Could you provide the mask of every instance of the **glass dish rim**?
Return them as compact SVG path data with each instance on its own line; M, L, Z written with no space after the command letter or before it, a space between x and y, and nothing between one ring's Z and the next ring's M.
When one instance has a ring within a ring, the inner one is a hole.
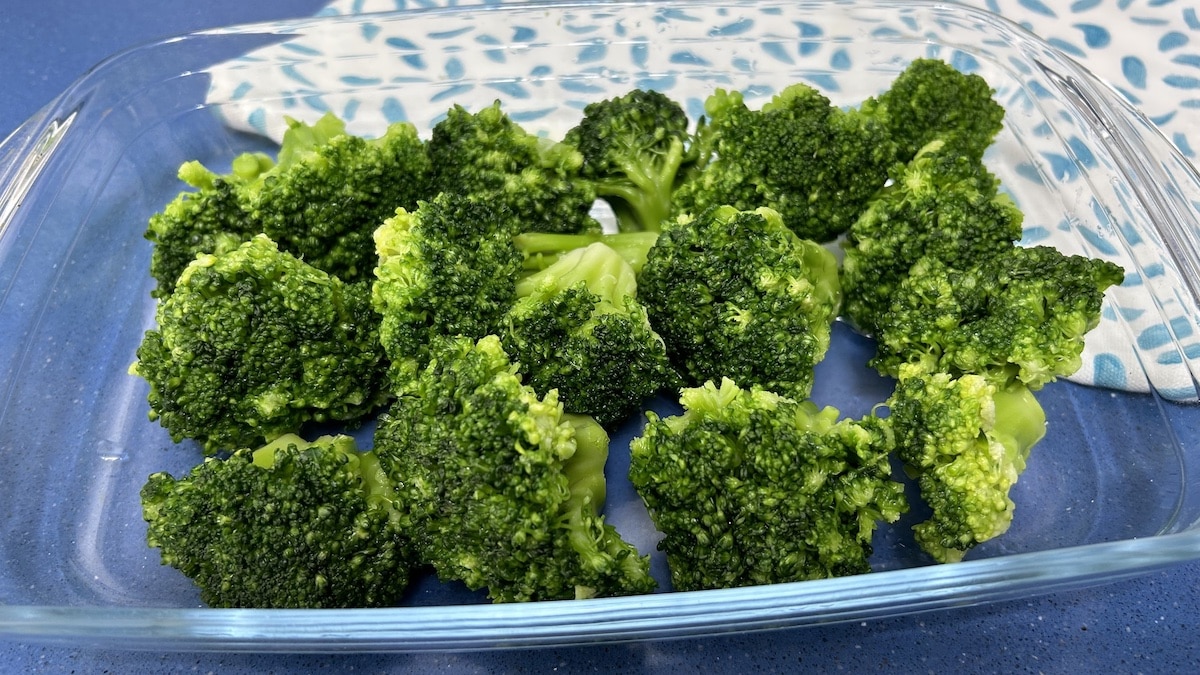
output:
M292 652L465 650L568 645L679 637L855 621L999 601L1112 582L1200 558L1200 531L1194 528L1183 532L938 565L873 572L867 575L753 587L536 603L328 610L287 610L0 605L0 636L11 639L107 648ZM352 23L386 16L409 19L468 10L497 12L648 4L638 0L542 0L512 4L445 7L341 16L330 15L243 24L197 31L132 47L100 62L0 143L0 238L7 224L5 206L15 189L29 189L80 100L75 95L125 55L152 50L168 43L228 34L292 34L325 22ZM1070 57L1018 25L987 10L933 0L882 1L872 7L919 7L961 13L1004 26L1044 52L1054 55L1070 75L1108 92L1118 114L1140 116L1137 110ZM854 6L859 0L803 0L794 7ZM687 6L687 1L669 0L650 4Z

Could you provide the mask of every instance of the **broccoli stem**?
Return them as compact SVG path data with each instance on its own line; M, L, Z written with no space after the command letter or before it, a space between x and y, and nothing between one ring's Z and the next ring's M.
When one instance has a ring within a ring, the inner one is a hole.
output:
M597 233L564 234L532 232L520 234L513 238L514 244L524 255L524 270L536 272L547 268L572 251L586 247L594 243L603 243L619 254L637 274L644 267L648 253L658 239L658 232L641 232Z
M1024 469L1032 447L1042 439L1046 432L1046 419L1044 411L1029 388L1017 380L1002 389L998 389L993 397L995 416L994 438L1005 448L1007 460L1020 474Z
M527 297L545 288L565 289L582 282L586 285L588 291L602 299L597 309L611 308L618 309L624 308L624 299L636 296L636 275L630 265L613 249L602 243L593 243L583 248L571 250L563 255L551 266L521 279L516 286L517 298Z
M659 232L662 223L668 219L672 210L671 199L678 173L683 162L685 151L683 142L677 138L673 138L667 151L659 161L648 165L657 171L655 175L645 170L649 167L629 158L616 162L618 177L609 179L603 178L594 181L598 196L619 199L621 204L614 204L614 210L618 213L619 227L624 232Z

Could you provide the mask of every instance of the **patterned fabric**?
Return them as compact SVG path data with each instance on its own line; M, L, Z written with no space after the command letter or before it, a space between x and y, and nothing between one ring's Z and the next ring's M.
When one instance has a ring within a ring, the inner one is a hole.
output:
M516 120L546 135L560 135L577 119L543 103L551 91L571 109L638 86L671 92L677 77L643 67L663 59L678 71L711 78L714 86L742 88L750 102L765 100L780 84L755 77L758 60L828 64L806 78L841 103L860 100L886 83L863 69L878 41L916 29L912 19L897 11L894 25L869 16L861 26L778 20L766 5L756 20L753 4L734 21L723 8L691 11L624 7L605 21L577 22L568 10L561 21L491 28L482 9L469 24L439 18L438 7L501 4L500 0L335 0L319 16L361 16L357 21L339 22L316 34L299 25L297 37L214 68L210 99L229 124L279 139L285 115L310 120L330 109L344 118L354 133L376 135L389 121L408 120L428 129L455 101L500 98ZM1042 215L1037 204L1020 204L1027 214L1024 244L1052 244L1067 252L1103 256L1122 264L1130 273L1121 288L1113 289L1100 326L1089 335L1083 367L1072 380L1121 390L1156 393L1173 400L1196 400L1193 372L1200 372L1200 317L1192 301L1161 293L1163 278L1182 286L1162 250L1097 202L1084 200L1074 214L1052 209ZM1020 25L1098 75L1144 113L1185 157L1194 159L1200 144L1200 13L1189 2L1170 0L1083 0L1052 6L1039 0L974 0L964 4L987 10ZM996 170L1006 185L1053 182L1058 192L1075 183L1085 192L1086 172L1096 162L1082 133L1066 138L1038 138L1036 133L1020 140L1031 152ZM572 63L549 63L535 47L550 42L577 44ZM422 16L420 35L408 24L371 16L373 12L433 10ZM980 69L980 63L970 55L971 47L945 53L931 47L930 55L946 58L965 71ZM1013 113L1039 105L1027 91L1000 91L1001 102ZM736 45L718 54L688 47L718 38L731 39ZM632 82L606 76L619 65L647 75ZM674 40L660 47L652 36L669 24ZM702 97L682 100L693 117L702 114Z

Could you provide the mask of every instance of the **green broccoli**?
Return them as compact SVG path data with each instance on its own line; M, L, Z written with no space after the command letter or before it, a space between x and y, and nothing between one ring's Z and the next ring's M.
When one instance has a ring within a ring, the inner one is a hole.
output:
M632 441L630 478L664 537L658 547L666 552L674 590L681 591L788 582L870 572L871 536L879 521L895 522L907 507L901 484L890 479L891 435L885 422L870 415L860 420L838 419L839 411L783 397L756 387L744 390L727 378L718 386L712 382L681 392L682 415L662 418L651 412L644 433Z
M441 580L460 580L472 589L486 588L490 598L498 602L580 598L650 592L656 586L645 559L599 516L604 496L603 470L609 438L591 418L565 416L553 390L541 398L519 377L496 335L476 341L464 337L436 339L428 366L412 379L398 387L396 401L377 426L374 448L385 470L398 487L403 522L411 529L420 558L432 566Z
M596 232L571 234L524 232L514 237L514 243L523 255L523 268L527 273L545 269L567 254L595 243L602 243L619 254L637 275L645 265L649 250L656 242L660 233L656 231L625 231L627 232L603 233Z
M952 146L956 152L978 161L1003 127L1004 108L992 99L994 91L984 78L976 74L964 74L945 62L937 59L915 59L893 80L888 90L877 97L878 104L884 109L889 132L897 147L897 160L908 162L929 142L940 139Z
M381 137L370 140L346 133L344 122L329 112L311 126L289 119L276 165L251 188L251 203L262 230L281 247L312 265L349 282L370 281L376 260L372 237L374 230L398 208L415 208L418 200L432 196L429 183L431 166L424 144L412 123L392 123Z
M744 211L766 206L780 213L785 224L803 238L822 242L832 240L851 226L872 196L885 184L888 169L895 162L895 145L891 140L884 117L872 100L864 102L858 109L842 110L816 89L802 84L789 85L758 111L748 109L741 93L718 90L705 101L705 115L696 132L697 161L674 192L674 214L697 214L713 206L730 205Z
M353 421L370 412L384 400L385 361L378 342L378 317L371 308L369 289L365 284L347 284L280 250L266 235L259 235L223 255L201 254L183 271L174 292L157 306L155 327L146 332L130 371L149 383L150 418L158 420L176 442L189 438L202 442L205 452L255 446L284 433L297 432L305 422Z
M796 399L808 398L812 386L814 365L824 357L830 342L831 326L841 306L836 259L821 245L798 238L782 221L778 214L767 208L741 212L731 206L721 206L665 224L638 279L638 298L648 310L652 327L665 341L671 361L689 386L728 376L744 386L756 385Z
M178 178L195 190L182 191L161 211L151 216L144 237L153 243L149 271L157 284L150 294L156 298L166 298L172 292L181 273L199 252L220 254L235 248L261 230L261 226L253 216L246 190L247 185L257 182L260 176L274 165L274 161L263 153L243 153L233 160L230 173L219 175L196 161L185 162L179 169Z
M282 249L347 282L369 280L376 260L371 236L375 228L398 207L413 208L429 191L430 162L413 124L393 123L382 137L370 141L346 133L344 122L329 112L312 125L290 119L275 161L261 153L246 153L235 158L229 175L218 175L194 161L182 165L179 178L197 190L182 192L161 212L151 216L145 237L154 243L150 271L158 284L152 294L159 299L169 296L184 268L199 254L223 254L259 233L265 233Z
M885 312L879 325L877 354L870 364L884 374L897 375L902 364L910 364L924 372L970 373L982 375L1001 387L1013 377L1035 390L1058 377L1070 376L1080 368L1085 334L1099 323L1104 290L1123 281L1123 269L1110 262L1074 255L1068 256L1051 247L1012 247L964 270L953 269L935 258L920 258L893 296L893 305Z
M570 233L600 230L599 224L590 214L596 198L595 188L579 178L584 158L574 147L528 133L508 116L497 102L473 114L458 104L448 111L447 116L433 127L427 147L433 170L431 193L448 192L472 196L480 200L505 205L522 224L521 230L529 231Z
M658 91L635 89L622 96L591 103L584 108L581 122L565 134L564 142L578 149L583 157L581 177L594 185L598 195L610 204L621 231L658 231L671 214L672 195L680 169L692 160L690 149L689 120L682 106Z
M513 243L514 216L503 207L475 198L452 193L442 193L411 211L400 209L374 232L378 260L372 292L372 303L381 316L380 338L384 351L391 361L393 378L403 379L422 367L427 357L427 346L435 337L462 335L477 339L500 330L502 317L516 300L516 283L521 273L522 256Z
M918 259L925 256L940 260L950 267L963 268L1001 254L1021 238L1023 215L1006 193L999 192L999 181L979 160L967 157L938 140L924 146L910 163L895 166L891 183L872 198L866 210L847 232L841 282L844 295L844 314L859 330L877 335L881 316L891 307L896 290Z
M939 562L959 561L973 546L1003 534L1010 526L1015 508L1009 492L1025 468L1032 447L1044 436L1046 417L1029 388L1017 381L998 388L979 375L969 374L956 378L947 373L926 373L911 365L900 366L898 385L887 405L898 457L916 478L921 495L932 511L930 519L913 527L917 544Z
M556 390L566 412L590 415L606 426L622 420L658 390L675 385L678 378L668 360L663 340L652 330L645 310L636 298L637 284L633 269L617 253L601 242L568 253L547 268L523 279L516 286L517 301L503 318L504 328L500 335L506 351L518 362L527 383L540 393Z
M178 479L162 472L151 475L140 492L149 546L160 549L162 563L177 568L195 582L205 603L214 607L293 608L385 607L396 603L408 585L410 571L415 565L411 547L400 526L394 490L373 453L359 453L350 436L322 437L310 443L295 435L286 435L257 450L240 449L226 459L209 458Z

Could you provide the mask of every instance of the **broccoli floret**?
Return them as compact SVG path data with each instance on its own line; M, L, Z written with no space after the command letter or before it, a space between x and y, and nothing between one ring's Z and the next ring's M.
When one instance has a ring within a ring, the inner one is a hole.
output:
M1028 387L1016 381L998 389L981 376L969 374L956 378L947 373L924 373L913 366L901 366L896 390L888 403L889 417L895 436L897 455L917 481L921 495L932 511L930 519L914 527L915 538L920 547L940 562L959 561L973 546L1003 534L1011 525L1014 505L1009 492L1025 468L1032 447L1045 435L1045 414Z
M385 361L378 343L378 317L371 308L369 289L365 284L347 284L280 250L264 234L223 255L200 254L183 272L174 291L156 310L157 326L146 332L130 371L149 383L150 418L158 420L176 442L189 438L201 441L206 452L255 446L284 433L297 432L306 421L352 421L372 411L384 398Z
M999 191L999 180L980 162L949 148L940 139L925 146L911 162L895 167L891 183L870 200L869 206L847 233L841 280L846 318L859 329L870 334L878 334L880 317L890 308L898 286L919 258L929 256L955 268L964 268L1003 253L1022 237L1022 213L1007 195Z
M821 242L831 240L851 226L873 194L885 184L888 169L895 162L895 146L890 138L885 121L874 102L866 102L859 109L841 110L815 88L802 84L788 86L758 111L749 110L740 93L718 90L705 101L705 116L696 133L697 167L689 171L674 193L674 214L694 214L714 206L730 205L744 211L766 206L780 213L785 224L801 237Z
M514 237L514 242L523 255L523 268L527 273L545 269L567 254L595 243L602 243L616 252L633 270L635 274L639 274L644 266L650 248L656 243L659 233L655 231L629 231L631 232L562 234L529 232L520 234Z
M742 211L723 205L665 225L638 279L638 297L648 310L652 327L665 340L672 363L690 386L728 376L744 386L756 385L796 399L808 398L812 386L814 365L823 358L829 345L831 326L841 304L836 259L820 245L798 238L770 208Z
M1058 377L1069 376L1079 370L1085 334L1099 323L1105 289L1123 280L1123 270L1111 262L1062 253L1051 247L1012 247L965 270L952 269L937 259L921 258L893 296L893 306L883 315L878 336L878 351L871 364L883 374L897 375L902 364L911 363L920 371L981 374L1000 386L1014 377L1035 390Z
M486 588L490 598L499 602L579 598L651 592L655 585L645 559L598 515L604 498L603 470L609 438L593 419L565 417L553 390L541 398L521 380L496 336L487 336L477 341L462 337L436 340L428 366L412 379L398 387L397 398L376 429L375 452L398 487L404 522L409 523L420 558L430 564L442 580L460 580L472 589Z
M522 256L513 243L512 216L504 207L457 194L443 193L431 200L421 202L414 211L399 209L374 232L378 260L372 292L372 303L381 316L380 341L392 364L393 379L407 377L423 366L427 356L427 346L435 337L461 335L477 339L500 330L501 319L516 299L515 290L522 266Z
M415 209L418 200L432 196L429 185L431 166L424 144L412 123L392 123L382 136L370 140L346 133L344 123L330 112L311 126L289 119L276 166L262 176L260 183L251 189L253 210L262 230L281 247L312 265L349 282L370 280L376 260L371 233L398 208Z
M178 178L194 189L181 192L160 212L151 216L144 237L153 243L150 264L150 273L157 283L151 294L154 298L165 298L171 294L180 275L199 252L220 254L233 249L260 231L260 225L253 216L246 192L246 185L255 183L275 162L263 153L244 153L233 160L230 173L219 175L196 161L185 162L179 169Z
M622 96L591 103L584 108L581 122L565 134L564 142L577 148L583 156L581 176L595 186L596 193L611 205L621 231L657 231L671 213L672 195L681 167L692 160L690 149L689 120L682 107L669 97L657 91L636 89Z
M630 478L664 537L659 546L666 554L675 591L789 582L870 572L871 536L879 521L894 522L907 508L901 484L891 480L888 456L893 444L886 423L875 417L839 420L837 409L793 400L756 387L744 390L727 378L718 386L712 382L681 392L682 415L661 419L652 412L643 434L632 442Z
M528 133L508 116L497 102L473 114L458 104L450 109L446 117L434 126L427 146L433 169L432 192L450 192L474 196L480 200L504 205L523 223L522 230L529 231L570 233L600 230L599 223L589 214L597 196L595 190L587 181L579 179L584 158L574 147Z
M149 545L160 549L162 563L177 568L197 584L203 601L212 607L297 608L373 607L394 605L406 588L414 559L409 542L400 527L394 491L373 454L357 452L353 438L347 436L323 437L310 443L295 435L286 435L257 450L240 449L226 459L209 458L178 479L162 472L151 475L140 492Z
M878 97L878 102L885 111L889 131L897 146L897 160L907 163L923 146L936 139L941 139L960 153L976 160L981 158L1003 126L1004 108L992 98L994 91L984 78L976 74L964 74L940 59L915 59L893 80L888 90Z
M506 313L501 338L507 352L519 363L526 382L538 392L556 390L566 412L590 415L606 426L621 420L657 391L676 384L677 377L667 357L664 341L652 330L645 309L636 299L637 285L633 269L614 250L599 242L567 254L547 268L521 280L516 287L517 303Z

